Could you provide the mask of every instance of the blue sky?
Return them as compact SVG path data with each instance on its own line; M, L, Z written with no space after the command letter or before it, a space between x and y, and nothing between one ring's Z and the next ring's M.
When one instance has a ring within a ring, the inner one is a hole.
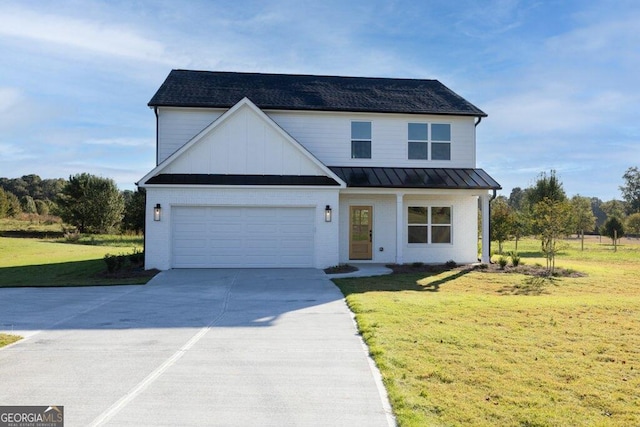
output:
M640 3L635 0L536 0L338 1L329 0L223 1L0 1L0 177L14 177L34 173L44 178L65 177L82 171L113 178L122 189L134 189L134 183L155 165L155 117L146 104L172 68L211 70L419 78L436 78L489 114L479 126L477 164L497 179L508 196L512 186L529 187L540 172L555 169L569 195L578 194L618 200L623 171L640 163Z

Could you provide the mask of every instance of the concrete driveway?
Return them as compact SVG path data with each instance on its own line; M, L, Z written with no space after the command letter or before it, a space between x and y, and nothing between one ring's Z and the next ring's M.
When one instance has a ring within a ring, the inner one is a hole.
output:
M231 425L244 426L386 426L394 424L386 399L341 294L322 271L310 269L257 269L253 270L173 270L161 273L145 286L70 288L32 288L0 289L0 332L13 331L26 337L24 341L0 350L0 405L64 405L66 425L171 426Z

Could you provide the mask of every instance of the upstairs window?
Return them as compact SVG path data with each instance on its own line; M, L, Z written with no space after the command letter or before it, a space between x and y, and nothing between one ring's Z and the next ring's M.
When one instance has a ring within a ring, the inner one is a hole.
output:
M371 126L371 122L355 122L351 122L351 158L360 158L371 159L371 141L372 137Z
M445 160L451 160L451 124L429 123L408 123L408 159L413 160Z
M451 124L434 124L431 125L431 160L451 160Z
M408 226L407 235L409 244L448 244L452 243L452 224L451 207L435 207L416 206L412 207L408 207Z
M408 159L415 159L428 160L428 123L408 123Z

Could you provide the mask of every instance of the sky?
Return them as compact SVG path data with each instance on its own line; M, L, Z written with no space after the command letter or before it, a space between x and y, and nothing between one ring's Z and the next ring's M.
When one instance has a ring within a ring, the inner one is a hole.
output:
M541 172L555 170L569 196L577 194L609 200L621 198L622 175L630 166L640 166L640 3L636 0L387 0L339 0L129 1L110 0L0 1L0 177L14 178L34 173L44 178L64 178L84 172L114 179L121 189L135 189L135 183L155 166L155 118L147 103L172 69L436 79L489 114L477 128L477 167L483 168L503 186L501 194L508 197L513 187L530 187Z

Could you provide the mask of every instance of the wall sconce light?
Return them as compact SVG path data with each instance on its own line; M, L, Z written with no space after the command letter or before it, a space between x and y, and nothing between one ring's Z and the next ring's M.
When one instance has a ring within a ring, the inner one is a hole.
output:
M332 218L332 210L330 206L331 205L326 205L325 212L325 222L331 222Z
M153 218L154 216L154 221L160 221L161 219L161 206L159 203L155 205L154 209L153 213L154 211Z

